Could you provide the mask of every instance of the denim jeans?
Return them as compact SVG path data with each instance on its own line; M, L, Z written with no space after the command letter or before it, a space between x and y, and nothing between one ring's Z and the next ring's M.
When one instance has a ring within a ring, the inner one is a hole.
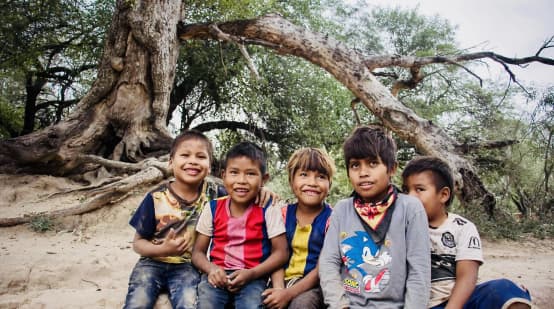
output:
M463 309L479 309L500 308L504 308L506 305L514 303L523 303L531 306L531 297L528 290L524 289L508 279L497 279L484 282L476 286L472 294L463 307ZM447 302L442 303L442 304L432 307L432 309L441 309L446 308Z
M196 308L197 298L197 288L200 278L199 272L190 263L174 264L161 262L145 257L141 257L135 266L130 277L128 291L125 303L124 308L153 308L161 291L168 291L168 296L173 308Z
M257 279L250 282L244 286L236 293L229 292L228 290L213 287L208 281L207 275L203 273L198 288L198 309L220 309L225 308L226 304L234 305L234 308L247 309L252 309L263 308L262 301L262 293L266 288L267 278ZM232 272L233 271L229 271L228 274Z

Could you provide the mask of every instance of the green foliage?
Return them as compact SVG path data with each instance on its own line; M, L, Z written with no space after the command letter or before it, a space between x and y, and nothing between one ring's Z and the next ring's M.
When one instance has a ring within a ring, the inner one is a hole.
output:
M23 109L12 105L4 101L4 98L0 97L0 138L7 138L16 136L20 131L22 127Z
M72 99L80 98L95 78L95 74L91 74L86 71L95 66L102 50L102 41L113 10L113 2L106 0L86 1L64 0L26 1L25 0L3 1L0 7L4 18L0 26L0 39L4 47L0 50L0 81L7 91L0 94L1 99L16 108L24 105L31 115L37 115L37 122L27 124L23 127L28 131L44 127L60 120L63 115L71 106ZM15 92L20 92L19 96L9 96Z
M36 232L43 233L50 230L54 229L55 225L55 223L50 217L43 215L37 215L32 218L29 224L30 229Z

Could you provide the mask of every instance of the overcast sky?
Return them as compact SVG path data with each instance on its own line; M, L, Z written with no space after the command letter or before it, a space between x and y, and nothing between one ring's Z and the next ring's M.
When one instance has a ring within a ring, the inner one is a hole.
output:
M453 25L457 25L457 38L461 48L480 46L472 51L489 50L508 57L521 57L534 55L546 39L554 35L554 0L548 0L394 0L365 0L369 5L376 4L380 6L385 6L413 8L419 3L419 12L424 15L438 15L449 20ZM527 83L535 83L542 86L549 85L554 85L554 67L535 63L524 70L513 68L518 78ZM554 47L540 54L554 59ZM493 75L498 73L501 68L497 65L491 68ZM503 76L508 79L507 75Z

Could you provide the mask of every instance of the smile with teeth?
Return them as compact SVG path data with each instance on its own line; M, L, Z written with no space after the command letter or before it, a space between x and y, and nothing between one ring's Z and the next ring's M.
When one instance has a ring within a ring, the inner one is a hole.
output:
M373 186L374 183L372 182L361 182L360 184L359 182L359 187L364 188L371 188L369 187Z
M242 188L235 188L233 191L240 195L244 195L248 193L249 191L248 189Z
M303 194L309 195L313 195L315 196L320 194L320 192L312 190L305 190L301 192L305 193Z
M200 172L200 170L198 169L187 168L186 170L185 168L185 172L187 172L187 174L191 175L195 176L193 175L198 175Z

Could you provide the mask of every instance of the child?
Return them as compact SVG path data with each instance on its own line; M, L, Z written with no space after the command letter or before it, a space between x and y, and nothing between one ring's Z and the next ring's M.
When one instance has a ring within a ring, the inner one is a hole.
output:
M338 202L334 208L330 224L319 260L319 274L325 302L331 308L425 308L428 301L430 285L430 269L429 244L425 211L420 201L415 198L402 194L391 184L391 178L396 170L396 146L394 140L378 126L364 126L356 129L343 145L344 154L348 177L354 189L353 196Z
M289 183L293 192L297 199L297 203L289 204L282 208L283 217L285 222L289 253L289 260L284 269L279 270L272 275L272 288L266 290L263 294L266 308L282 308L297 309L324 308L322 294L319 284L319 279L317 263L331 214L331 207L324 201L328 194L335 169L333 161L324 151L316 148L302 148L293 153L287 164Z
M134 268L130 277L128 291L124 308L152 308L160 292L167 290L173 308L195 308L197 300L197 286L201 276L191 264L191 251L196 235L195 226L203 206L211 199L226 194L225 190L207 177L213 157L213 147L208 138L197 130L186 131L175 138L171 146L169 166L173 171L175 180L163 185L148 193L129 222L136 230L133 242L133 248L141 257ZM266 190L261 196L263 206L272 193Z
M198 287L198 308L223 308L230 300L236 308L260 308L262 303L262 293L267 283L268 275L280 267L286 262L288 255L284 224L278 207L260 207L253 202L269 176L266 172L266 156L262 149L248 141L236 145L227 153L222 174L223 182L229 197L211 201L202 211L197 226L198 235L193 251L192 262L203 274Z
M134 268L130 277L128 292L124 308L152 308L161 290L167 290L173 308L195 308L197 297L196 289L201 276L191 263L191 249L195 239L195 225L203 205L211 198L215 198L218 191L217 185L208 181L204 181L210 170L213 152L211 143L202 133L194 131L186 131L174 139L170 153L169 165L173 170L175 180L163 185L147 194L129 222L136 230L133 242L133 249L142 256Z
M509 280L504 279L489 281L476 286L479 266L483 263L480 237L474 223L460 216L446 211L453 198L453 189L454 185L452 175L447 163L438 158L432 157L419 157L409 162L402 173L404 185L404 191L420 199L424 206L429 222L429 231L431 243L432 278L429 308L485 308L490 309L511 308L531 308L530 296L528 291L522 289Z

